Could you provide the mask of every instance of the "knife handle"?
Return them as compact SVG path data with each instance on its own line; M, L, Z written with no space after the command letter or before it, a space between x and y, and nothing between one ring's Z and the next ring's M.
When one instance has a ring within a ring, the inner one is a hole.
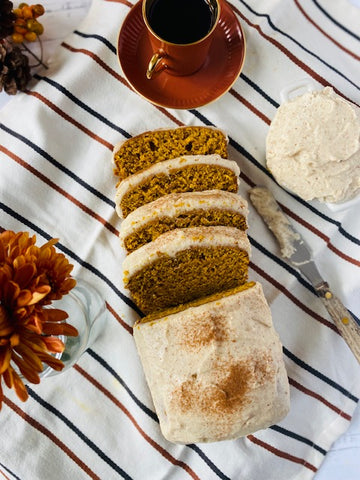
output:
M360 364L360 326L343 304L330 290L328 285L325 281L322 285L317 288L317 292L328 312L332 318L340 334L346 342Z

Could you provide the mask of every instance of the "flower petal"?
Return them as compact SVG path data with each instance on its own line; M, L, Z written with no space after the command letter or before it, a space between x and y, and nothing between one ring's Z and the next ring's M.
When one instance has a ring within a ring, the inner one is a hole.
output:
M49 337L44 337L44 342L46 345L48 352L53 353L60 353L64 351L65 346L63 342L57 337L51 336L47 336Z
M78 332L76 328L69 324L63 323L59 324L53 323L44 323L43 326L43 334L48 335L56 335L77 336Z
M11 354L11 349L6 347L0 347L0 375L4 373L9 367L10 366Z
M36 273L36 268L34 263L26 263L16 268L15 274L13 278L14 281L18 284L19 284L20 288L26 288L29 284L33 278ZM24 259L25 263L27 261L25 257Z
M13 387L19 399L24 402L28 399L28 392L23 382L18 374L14 371L13 374L13 379L14 377L13 383Z
M28 304L29 305L33 305L39 302L51 291L51 287L47 285L44 285L38 291L33 292L32 299Z
M22 375L30 382L36 384L40 383L40 378L37 372L32 369L21 357L13 353L12 358L14 362L18 367Z
M8 388L12 388L13 386L13 372L14 372L12 368L11 367L4 371L3 376L5 383Z
M48 308L43 310L43 312L45 316L44 321L49 322L60 322L68 318L68 314L64 310Z
M45 363L55 370L57 371L61 371L64 367L64 365L62 361L54 357L49 354L45 353L39 353L39 357L41 360L41 361Z
M35 371L40 372L44 369L42 363L39 358L37 353L35 353L33 349L30 348L22 343L14 347L14 351L21 356L26 363Z
M17 298L17 303L16 301L17 307L21 307L20 308L30 304L30 300L31 301L33 296L31 291L29 290L21 290Z

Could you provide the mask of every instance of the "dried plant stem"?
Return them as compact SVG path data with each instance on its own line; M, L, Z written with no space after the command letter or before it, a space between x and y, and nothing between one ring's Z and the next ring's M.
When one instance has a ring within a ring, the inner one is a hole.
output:
M45 68L47 69L49 68L43 61L43 45L41 40L39 36L38 39L40 45L41 53L40 52L41 57L40 58L26 46L27 45L23 43L22 45L25 50L34 58L38 61L38 63L34 65L30 65L30 68L33 68L38 66L41 65Z

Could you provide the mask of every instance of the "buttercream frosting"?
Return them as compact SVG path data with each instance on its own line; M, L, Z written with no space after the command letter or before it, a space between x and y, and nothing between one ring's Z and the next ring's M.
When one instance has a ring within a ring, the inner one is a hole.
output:
M279 184L306 200L318 199L323 202L337 203L347 201L356 195L360 189L360 108L344 99L335 93L331 87L327 87L320 91L308 92L285 103L279 107L269 129L266 141L266 156L267 166Z
M282 419L289 411L289 388L280 339L273 326L270 310L259 282L252 287L231 295L149 322L138 322L134 327L134 337L154 403L163 435L170 441L177 443L212 442L240 437L268 427Z

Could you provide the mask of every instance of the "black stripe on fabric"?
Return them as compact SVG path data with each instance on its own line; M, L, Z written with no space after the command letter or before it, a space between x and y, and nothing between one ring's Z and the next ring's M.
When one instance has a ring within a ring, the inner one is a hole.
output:
M346 389L317 370L309 365L305 362L296 356L287 349L283 347L284 354L300 367L306 370L332 387L342 393L342 394L356 403L360 400Z
M93 273L107 284L121 300L125 303L137 313L140 317L144 316L137 306L116 287L109 279L96 268L92 265L86 262L79 257L73 252L59 242L56 245L57 248L67 255L72 258L76 261L82 266ZM0 208L4 210L8 214L30 228L35 231L48 240L52 238L49 234L44 231L29 220L22 216L6 205L0 201Z
M306 208L312 211L316 215L328 222L331 223L337 227L339 232L348 240L356 244L356 245L360 245L360 239L353 236L345 230L342 226L341 222L335 220L316 209L315 207L290 192L286 193L299 203L300 203ZM229 143L233 148L247 159L254 165L258 168L266 175L271 179L281 188L282 188L275 180L271 173L246 150L238 143L233 139L229 136ZM207 119L204 115L199 112L195 110L189 110L192 114L202 121L205 124L209 126L216 126Z
M95 360L99 363L119 382L129 395L132 399L140 408L142 410L155 421L159 423L157 415L137 398L130 389L124 381L108 363L93 350L90 348L85 351Z
M324 9L325 8L321 6L317 0L312 0L313 2L324 15L336 25L341 29L356 39L360 41L360 37L348 29L348 28L341 24Z
M37 74L33 74L36 79L44 81L52 86L62 93L68 98L80 107L112 129L120 133L127 138L131 138L131 135L120 127L119 127L97 112L83 102L63 86L48 77Z
M6 469L6 472L13 476L16 480L21 480L20 477L19 477L16 475L9 469L4 465L1 462L0 465L5 471Z
M93 38L98 40L101 42L111 50L111 52L117 55L117 49L105 38L97 34L86 34L77 30L76 29L73 33L84 38Z
M316 444L312 442L312 441L305 437L295 433L277 425L275 425L268 427L271 429L279 433L287 436L306 444L318 451L323 455L325 456L327 452L327 451Z
M344 74L333 66L328 63L319 56L307 48L294 38L290 35L281 30L275 26L268 14L260 13L257 12L252 8L243 0L239 0L245 7L255 15L259 17L263 17L267 19L268 22L272 29L284 36L293 42L299 47L307 53L315 58L324 65L337 74L345 80L352 85L358 90L360 90L360 86L359 86L351 80Z
M91 440L77 427L64 415L58 410L54 406L47 402L38 395L28 386L27 387L30 396L44 408L54 415L60 420L71 430L90 448L106 463L115 471L125 479L128 480L132 480L132 478L119 466L110 458Z
M219 469L205 454L196 444L187 444L186 446L191 449L199 455L202 459L209 467L211 469L218 475L218 477L224 480L232 480L231 478L227 476L221 471Z
M115 209L115 203L93 187L87 183L62 164L52 157L45 151L28 139L22 135L18 133L1 123L0 124L0 128L6 132L10 135L16 138L31 148L39 154L54 166L67 175L87 190L106 203Z
M95 360L101 364L105 370L107 370L123 387L132 399L140 408L140 409L156 422L159 423L157 415L137 398L124 381L106 361L96 353L93 349L89 348L86 352ZM223 480L231 480L207 457L197 445L193 444L187 444L186 446L195 451L209 467L212 470Z
M256 84L248 77L242 72L239 77L243 80L257 92L272 105L276 108L279 108L280 104L278 103L274 100L267 94Z

